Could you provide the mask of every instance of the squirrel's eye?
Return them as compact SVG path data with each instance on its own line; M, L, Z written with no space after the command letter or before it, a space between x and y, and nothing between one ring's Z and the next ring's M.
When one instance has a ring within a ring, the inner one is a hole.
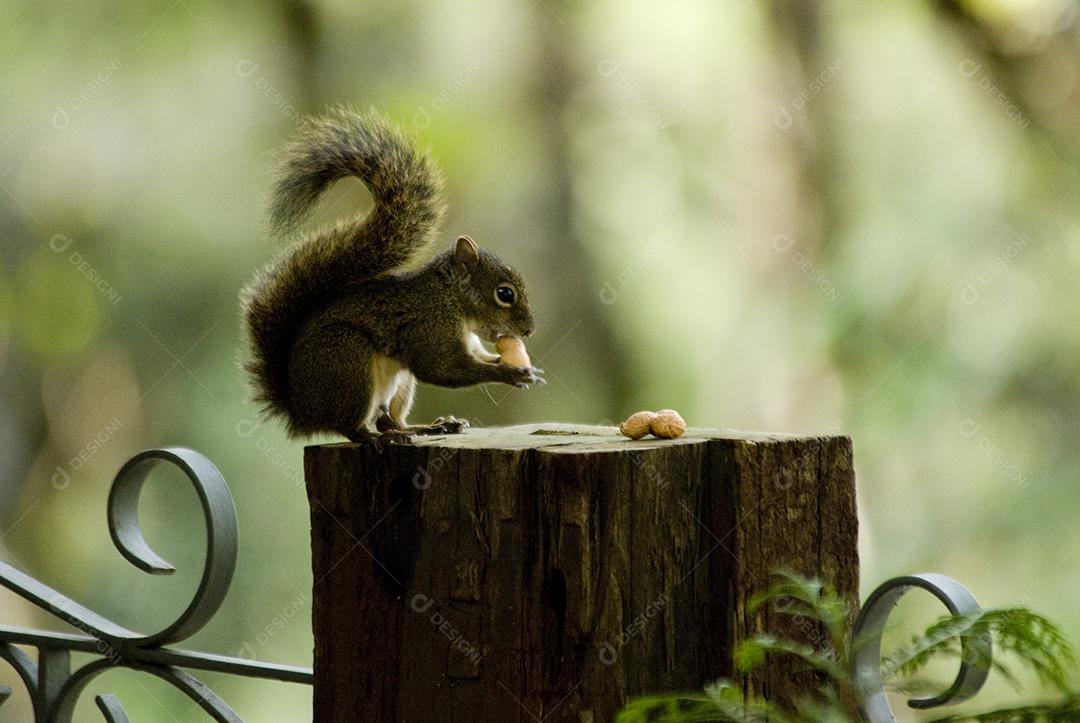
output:
M511 307L515 301L515 292L512 286L504 284L498 286L495 291L495 297L497 304L503 307Z

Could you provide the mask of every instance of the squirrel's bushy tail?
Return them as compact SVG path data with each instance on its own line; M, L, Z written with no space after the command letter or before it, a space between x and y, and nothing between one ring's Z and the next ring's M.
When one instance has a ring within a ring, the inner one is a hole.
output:
M279 175L270 193L270 227L276 234L292 232L309 214L323 193L338 179L354 175L367 186L376 204L370 213L305 236L259 274L243 293L243 308L251 353L245 365L255 384L257 396L267 412L289 418L288 356L296 331L311 312L350 283L367 279L406 263L426 247L435 234L444 213L441 175L428 154L418 151L401 130L373 111L359 112L341 106L320 117L306 120L283 151Z

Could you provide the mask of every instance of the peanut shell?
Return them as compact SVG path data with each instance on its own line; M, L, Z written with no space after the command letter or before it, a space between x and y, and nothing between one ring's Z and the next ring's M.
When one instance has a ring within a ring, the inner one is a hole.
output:
M496 350L499 354L502 362L510 366L518 368L523 368L531 366L531 361L523 343L520 338L506 335L498 337L495 344Z
M640 411L632 415L619 425L619 429L622 434L632 439L638 439L648 434L655 417L656 413L648 411Z
M650 426L650 430L655 436L666 439L673 439L678 437L685 433L686 429L686 422L676 410L666 409L656 413L651 422Z

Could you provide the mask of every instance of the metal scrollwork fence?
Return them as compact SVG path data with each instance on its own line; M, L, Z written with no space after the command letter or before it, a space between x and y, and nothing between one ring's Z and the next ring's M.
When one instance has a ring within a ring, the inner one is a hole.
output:
M204 456L187 448L150 449L133 457L122 468L113 483L107 505L109 531L116 547L128 561L149 575L167 575L176 569L152 550L143 537L138 516L138 503L143 486L153 468L168 463L180 469L192 484L200 500L206 527L207 551L200 583L189 604L176 620L157 632L145 634L130 630L98 614L0 560L0 583L40 608L78 628L83 634L68 634L0 626L0 657L14 668L29 693L37 723L70 723L79 697L94 677L113 668L126 668L156 676L186 694L215 720L224 723L242 723L242 718L216 694L186 670L201 670L310 685L313 681L312 669L272 664L169 647L191 637L214 617L228 590L236 564L237 548L237 523L235 507L227 485L218 469ZM119 700L109 693L95 696L97 706L108 723L122 723L129 720ZM73 671L71 653L92 653L96 658ZM35 647L38 654L36 660L16 645ZM0 706L12 693L11 689L0 687Z

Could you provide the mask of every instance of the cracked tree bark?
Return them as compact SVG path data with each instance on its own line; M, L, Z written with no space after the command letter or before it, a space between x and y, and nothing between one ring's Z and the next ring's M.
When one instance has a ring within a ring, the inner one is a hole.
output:
M783 567L831 582L854 609L858 589L857 526L850 440L844 437L789 437L692 430L676 441L625 440L611 428L547 424L474 430L459 436L417 439L407 444L327 445L307 448L305 465L312 512L315 721L610 721L628 697L647 692L699 689L716 678L733 676L731 652L735 640L765 628L769 611L747 614L749 596L766 586L770 572ZM817 683L776 663L743 683L749 691L787 700ZM816 630L790 625L784 632L811 643Z

